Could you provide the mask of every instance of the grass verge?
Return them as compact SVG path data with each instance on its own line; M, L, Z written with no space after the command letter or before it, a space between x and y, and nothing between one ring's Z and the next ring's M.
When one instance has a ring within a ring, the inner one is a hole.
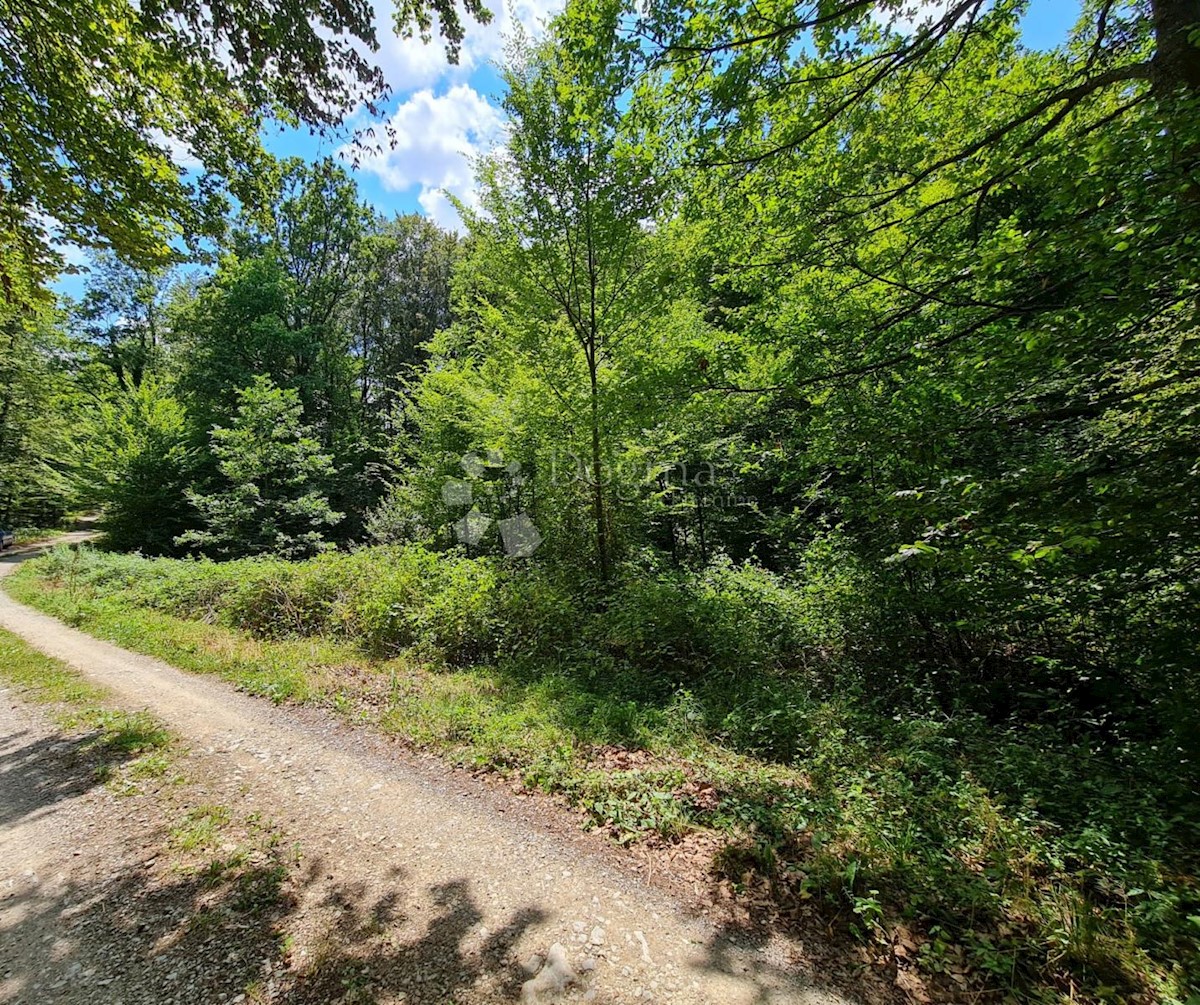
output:
M165 727L145 711L130 712L112 707L108 693L102 688L90 683L70 667L35 650L11 633L0 630L0 679L14 689L25 700L50 707L53 718L68 734L81 737L80 753L91 761L97 780L105 782L116 791L128 794L139 791L146 780L166 777L171 767L175 739Z

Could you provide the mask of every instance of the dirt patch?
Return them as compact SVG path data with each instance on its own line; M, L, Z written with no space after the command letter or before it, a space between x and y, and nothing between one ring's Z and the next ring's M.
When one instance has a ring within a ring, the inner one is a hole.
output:
M173 848L172 822L185 813L195 791L172 775L132 787L110 773L112 766L90 734L67 732L44 714L7 700L0 707L0 806L4 806L0 842L0 1000L18 1002L113 1002L222 1001L244 992L279 955L278 919L287 908L286 874L269 827L242 820L229 822L213 835L220 845Z

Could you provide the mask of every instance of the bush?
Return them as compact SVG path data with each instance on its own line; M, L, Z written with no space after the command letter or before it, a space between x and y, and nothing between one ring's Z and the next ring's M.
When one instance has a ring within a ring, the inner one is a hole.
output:
M595 598L573 594L547 571L508 564L494 557L471 558L412 545L368 547L351 553L327 553L298 563L264 556L219 563L204 559L147 559L137 555L106 554L87 548L56 551L41 560L43 575L110 592L126 591L134 604L243 629L265 638L330 635L358 643L372 653L392 654L416 644L452 664L486 660L502 654L587 659L609 656L668 681L682 681L715 671L787 675L845 649L838 626L831 626L823 612L814 613L811 594L764 570L725 562L701 573L631 564L608 594Z
M153 554L175 553L175 538L187 530L195 515L186 499L186 490L194 474L196 459L187 443L187 417L182 405L149 380L117 402L101 406L98 431L108 447L99 459L97 475L104 510L102 527L111 546L125 550L140 550Z

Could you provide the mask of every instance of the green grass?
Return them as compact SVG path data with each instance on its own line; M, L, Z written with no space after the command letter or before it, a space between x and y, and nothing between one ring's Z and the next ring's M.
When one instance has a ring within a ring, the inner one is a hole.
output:
M81 513L67 513L57 523L48 525L34 525L18 526L13 528L14 540L15 545L25 545L49 540L59 534L76 526L80 517L86 515Z
M61 532L59 528L47 527L19 527L13 530L14 538L14 546L18 546L41 542L48 540L56 534Z
M149 609L129 608L118 602L95 600L80 603L67 592L40 590L35 580L19 571L5 582L10 595L58 617L70 625L84 629L123 646L165 660L192 672L218 675L248 691L280 701L290 699L303 701L311 698L308 678L297 666L335 657L336 648L307 642L267 647L202 622L184 621Z
M86 681L80 674L61 662L39 652L11 633L0 629L0 680L17 689L24 699L37 703L89 708L98 705L107 698L107 691Z
M1193 1002L1199 965L1200 901L1196 879L1200 821L1186 779L1170 773L1170 753L1144 741L1108 750L1061 724L998 725L971 714L917 713L872 705L850 689L825 689L762 662L741 673L711 655L705 671L680 674L633 663L623 653L636 628L636 612L618 612L625 621L588 629L615 640L607 648L531 652L468 641L495 630L486 616L470 629L449 603L414 595L412 610L380 606L369 617L346 600L356 588L333 557L282 569L272 564L215 567L87 554L51 557L24 566L5 586L14 596L102 637L274 699L320 703L462 764L505 772L523 785L562 795L583 812L585 821L624 842L704 833L721 845L713 866L718 878L747 893L768 887L784 916L812 913L886 952L898 930L913 933L923 974L970 973L971 988L1030 1001ZM437 628L390 652L331 625L439 624ZM186 840L204 843L204 822L186 823ZM327 600L313 586L315 575L338 584ZM467 591L463 607L478 611L480 580ZM359 555L350 571L359 578L373 559ZM271 621L274 608L283 612L287 631ZM674 645L661 639L655 660Z
M175 738L157 719L143 711L132 712L112 707L110 694L103 688L89 682L67 665L39 652L11 633L0 629L0 678L27 701L51 707L54 719L68 733L81 737L80 751L94 758L96 777L124 795L140 791L140 782L164 777L171 768Z
M230 812L225 806L204 804L189 810L179 822L171 829L170 838L172 845L180 850L189 852L198 850L215 848L221 831L230 821Z

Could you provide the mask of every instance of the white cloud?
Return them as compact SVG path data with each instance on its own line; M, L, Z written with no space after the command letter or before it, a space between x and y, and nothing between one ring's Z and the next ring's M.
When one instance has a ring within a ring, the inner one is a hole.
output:
M376 32L381 49L367 56L380 66L389 85L402 99L386 121L395 136L395 147L375 152L357 150L358 169L377 175L387 190L400 192L417 189L417 200L423 211L441 226L458 229L462 223L445 193L449 192L470 204L476 204L472 159L489 150L502 136L504 121L500 110L468 82L475 72L502 59L505 40L519 28L535 39L543 34L546 23L565 6L565 0L485 0L494 15L491 23L483 26L467 18L459 64L448 64L443 41L435 37L427 46L418 39L401 39L393 31L394 3L384 1L376 7ZM350 125L361 129L369 125L365 115L358 115ZM347 159L354 159L356 153L349 144L339 152ZM378 128L374 136L384 137L384 129Z
M381 46L377 52L369 54L367 58L379 65L386 81L396 93L402 94L417 88L433 86L445 78L459 76L469 69L465 65L453 66L448 63L443 45L436 41L425 44L419 38L402 39L394 33L391 22L392 10L390 5L381 5L382 9L377 16L376 33Z
M482 95L467 84L458 84L436 97L431 89L420 90L400 104L388 120L395 139L395 146L361 156L360 169L375 174L390 191L403 191L418 188L418 203L442 227L459 227L458 214L443 192L449 192L469 203L476 202L472 159L490 149L502 136L504 121L500 111Z
M565 7L564 0L503 0L502 4L492 4L494 17L492 23L486 26L476 26L474 31L468 28L464 48L464 61L469 58L474 66L480 65L489 60L496 60L502 55L505 36L510 36L519 25L532 37L537 38L543 35L546 23Z
M444 80L463 80L476 70L502 56L504 39L519 25L533 37L540 35L546 21L563 9L565 0L493 0L488 5L494 15L490 25L481 25L468 18L465 22L465 35L458 65L452 66L446 60L444 44L436 37L427 45L416 39L400 39L393 30L394 4L384 2L377 7L376 32L380 45L379 51L370 55L383 71L386 79L396 93L402 94L417 88L431 87Z

